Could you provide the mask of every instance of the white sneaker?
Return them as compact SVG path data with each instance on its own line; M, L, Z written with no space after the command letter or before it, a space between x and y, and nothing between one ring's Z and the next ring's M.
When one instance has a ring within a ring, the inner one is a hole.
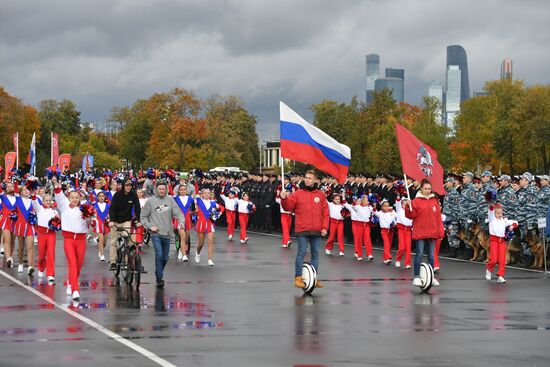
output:
M433 283L432 285L436 287L438 287L440 285L437 279L433 278Z
M245 243L245 240L240 240L240 243L243 244Z
M391 260L389 258L388 260L384 260L383 263L386 265L390 265L391 264Z
M287 245L286 244L282 244L281 247L283 248L287 248Z
M421 282L420 278L414 278L413 281L413 286L417 286L420 287L422 286L422 282Z
M371 255L370 254L367 258L368 261L374 261L374 257Z
M229 235L228 238L229 241L232 241L233 240L233 236L231 235Z
M90 234L87 235L87 240L89 241L92 237L92 235Z
M395 266L396 268L400 268L401 266L401 265L400 261L396 261Z
M39 278L43 278L44 276L44 272L38 271L38 276Z
M74 300L78 300L80 299L80 295L78 291L74 291L72 294L72 299Z
M21 273L23 272L23 267L24 269L23 264L19 264L18 267L18 272Z
M247 236L244 240L245 244L246 243L250 240L249 239Z
M326 249L325 252L327 255L331 255L331 250Z
M30 266L29 268L28 266L28 275L31 276L33 275L35 270L34 267Z
M183 256L184 255L180 252L182 251L178 251L177 260L180 261L182 260Z
M208 259L208 265L210 266L214 266L215 265L212 259Z
M13 260L11 257L7 259L6 263L8 268L12 268L13 264Z
M196 253L195 257L195 261L197 264L200 263L200 254Z
M361 257L357 257L357 261L361 261L364 259Z
M52 276L48 276L48 282L53 283L55 282L55 278Z
M0 246L0 255L3 256L4 256L5 252L3 245L1 248Z
M502 276L499 276L497 282L500 283L506 283L505 277L504 279Z
M354 252L355 259L356 258L358 258L358 254Z
M411 266L410 265L406 265L405 268L406 269L411 269Z
M188 260L188 259L187 255L183 255L182 258L182 262L187 262Z
M105 262L105 256L104 255L100 255L99 259L100 259L101 262Z
M68 295L72 295L72 288L70 284L67 286L66 293Z
M491 280L492 278L492 273L488 270L486 268L486 271L485 276L486 280Z
M344 256L344 252L340 251L339 254L339 256L343 257Z

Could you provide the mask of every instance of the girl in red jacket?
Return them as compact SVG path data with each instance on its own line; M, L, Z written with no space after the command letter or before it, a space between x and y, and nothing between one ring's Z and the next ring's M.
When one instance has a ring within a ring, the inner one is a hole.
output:
M413 285L417 286L421 286L421 281L419 277L420 267L425 246L428 248L428 259L431 266L434 267L434 251L436 239L443 238L444 234L443 224L441 218L441 210L439 202L432 192L432 186L429 180L423 179L420 186L420 190L417 194L415 199L411 201L412 209L408 204L405 208L405 213L406 217L412 220L412 238L416 246L416 253L414 261L414 274ZM433 286L439 286L438 280L433 278Z

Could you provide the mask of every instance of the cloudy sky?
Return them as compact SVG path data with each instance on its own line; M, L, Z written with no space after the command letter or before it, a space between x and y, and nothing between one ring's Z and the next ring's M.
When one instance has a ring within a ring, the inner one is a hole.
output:
M83 121L103 121L109 116L111 107L131 105L136 99L177 87L190 89L202 98L215 94L241 96L249 110L259 118L258 131L262 139L278 136L278 101L282 100L308 119L312 117L309 106L326 98L347 102L355 95L364 100L365 91L365 54L379 53L382 67L405 68L405 98L408 103L419 104L430 80L444 80L446 45L461 44L468 54L471 92L481 90L484 81L499 78L501 60L512 57L514 64L514 77L524 79L527 84L550 83L550 26L550 3L546 1L468 0L464 1L422 0L369 1L299 0L264 1L260 0L174 0L2 1L0 13L0 82L9 92L32 104L47 98L74 100L81 112Z

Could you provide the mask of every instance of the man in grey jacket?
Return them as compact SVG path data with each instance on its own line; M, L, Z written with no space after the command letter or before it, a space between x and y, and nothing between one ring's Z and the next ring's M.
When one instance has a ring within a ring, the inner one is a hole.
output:
M178 221L181 230L185 228L185 219L173 198L167 195L167 186L166 182L162 180L158 180L156 184L156 191L155 195L147 200L141 212L141 222L151 233L151 238L155 251L155 267L156 283L158 288L164 288L163 271L169 259L170 243L174 233L172 227L172 219L175 217Z

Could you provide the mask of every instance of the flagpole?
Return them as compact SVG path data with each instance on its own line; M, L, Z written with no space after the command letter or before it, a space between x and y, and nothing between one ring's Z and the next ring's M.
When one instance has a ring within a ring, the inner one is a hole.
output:
M19 163L19 147L18 132L16 132L16 138L17 142L16 151L16 169L18 169Z
M281 173L281 191L283 191L285 190L284 183L284 157L283 159L282 154L280 150L280 155Z
M36 140L35 131L33 134L33 148L32 146L34 153L34 157L33 172L33 176L36 176L36 163L37 159L36 154Z
M408 200L409 200L409 207L412 212L412 204L409 189L407 182L407 176L408 175L404 174L404 184L406 188Z
M51 132L51 137L50 141L51 145L50 154L50 167L53 166L53 132Z

